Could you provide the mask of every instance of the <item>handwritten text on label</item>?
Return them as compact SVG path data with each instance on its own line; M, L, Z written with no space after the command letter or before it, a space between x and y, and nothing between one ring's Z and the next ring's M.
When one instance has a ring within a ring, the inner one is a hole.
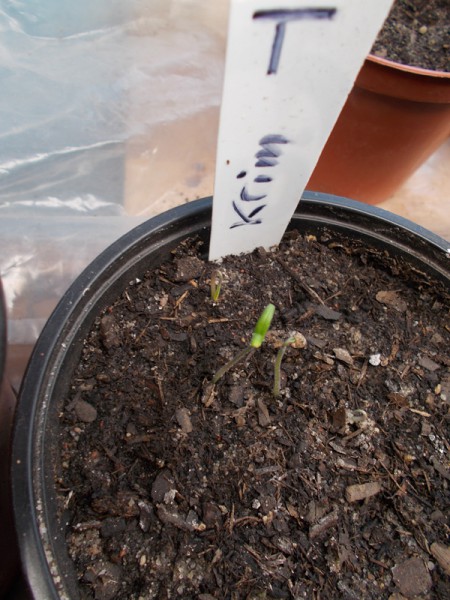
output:
M268 19L276 21L275 34L268 66L267 75L276 74L279 67L282 48L286 30L286 26L289 21L312 19L331 19L336 14L337 8L306 8L302 9L281 9L256 11L253 15L253 20ZM240 220L230 225L230 229L246 225L258 225L262 223L261 212L267 205L263 203L250 208L242 203L259 202L267 198L267 193L260 189L258 194L250 194L245 184L240 193L240 201L232 200L233 211L238 215ZM267 134L258 143L263 148L255 154L257 160L254 165L255 168L268 168L275 167L278 163L278 158L282 153L277 145L289 143L286 137L279 134ZM264 174L259 174L252 181L257 184L270 184L274 177ZM243 178L248 174L244 171L238 174L237 178Z
M258 194L251 194L245 184L240 191L240 202L233 201L233 208L241 220L231 225L230 229L247 224L256 225L262 222L260 218L254 218L265 208L266 204L261 204L255 207L253 205L247 213L248 208L243 203L250 203L259 202L265 199L267 195L264 191L260 189ZM254 167L258 169L262 168L266 169L275 167L278 163L278 158L281 154L281 150L278 145L287 144L288 140L284 136L277 134L265 135L258 144L262 147L255 155L256 160ZM252 181L260 188L261 184L269 184L273 179L270 175L264 174L258 174ZM238 179L245 177L248 174L244 171L237 175Z
M286 9L264 10L256 11L253 15L253 19L272 19L277 21L274 40L267 73L268 75L276 73L278 68L286 29L286 24L290 21L312 19L331 19L336 13L337 8L306 8L302 9Z

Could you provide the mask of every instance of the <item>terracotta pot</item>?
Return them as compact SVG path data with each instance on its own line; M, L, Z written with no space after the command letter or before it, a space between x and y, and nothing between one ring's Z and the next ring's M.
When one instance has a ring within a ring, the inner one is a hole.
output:
M11 451L11 434L13 417L16 401L15 395L8 381L3 377L3 373L6 357L7 344L6 335L6 317L1 280L0 281L0 558L0 599L6 593L17 573L18 565L18 553L14 528L11 495L11 485L9 468Z
M392 195L396 190L450 135L450 73L438 72L401 65L385 59L368 56L308 183L307 188L345 196L371 204L382 202Z

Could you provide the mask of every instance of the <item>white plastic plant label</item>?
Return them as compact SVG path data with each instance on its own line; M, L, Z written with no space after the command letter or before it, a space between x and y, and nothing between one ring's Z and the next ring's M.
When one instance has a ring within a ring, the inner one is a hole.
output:
M351 89L358 72L388 14L392 0L289 0L285 1L253 0L231 0L231 6L225 77L219 131L210 251L211 261L229 254L248 252L259 246L267 248L279 243L329 135Z

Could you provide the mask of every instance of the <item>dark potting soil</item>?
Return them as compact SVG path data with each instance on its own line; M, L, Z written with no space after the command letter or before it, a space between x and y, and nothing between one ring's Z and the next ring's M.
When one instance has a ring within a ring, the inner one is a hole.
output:
M404 64L439 71L450 72L450 0L396 0L386 21L372 49L372 54Z
M135 280L95 323L83 346L81 359L60 415L62 450L58 480L61 520L68 519L67 540L84 598L233 600L312 599L449 598L449 444L448 439L450 380L448 297L438 284L430 284L420 272L407 268L401 259L388 259L382 251L356 246L328 232L319 239L290 232L274 252L258 250L245 257L227 257L219 267L224 283L217 304L210 299L210 280L217 265L202 260L203 244L197 240L184 243L162 267ZM258 315L270 301L277 307L270 332L263 346L212 386L211 381L216 370L248 344ZM295 330L307 340L304 348L287 347L283 360L281 397L271 395L276 347Z

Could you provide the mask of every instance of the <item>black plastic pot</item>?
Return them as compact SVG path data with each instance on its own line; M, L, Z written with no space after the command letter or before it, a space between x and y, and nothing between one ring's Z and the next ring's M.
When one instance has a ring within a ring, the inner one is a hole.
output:
M76 578L65 548L65 523L57 521L55 509L54 466L58 440L56 424L59 409L68 389L71 373L79 359L83 340L98 313L109 304L126 285L144 270L158 265L183 238L196 234L207 240L209 236L211 213L211 198L191 203L167 212L134 229L102 253L82 274L65 294L46 325L34 349L23 383L16 415L13 450L13 493L15 516L24 570L35 599L78 598ZM421 271L444 282L450 290L450 257L447 243L424 229L380 209L340 198L306 191L289 226L315 235L325 228L332 231L338 231L402 257Z
M12 389L4 374L7 349L7 319L2 284L0 279L0 599L6 593L17 573L18 567L18 554L13 521L10 473L11 432L16 399Z

